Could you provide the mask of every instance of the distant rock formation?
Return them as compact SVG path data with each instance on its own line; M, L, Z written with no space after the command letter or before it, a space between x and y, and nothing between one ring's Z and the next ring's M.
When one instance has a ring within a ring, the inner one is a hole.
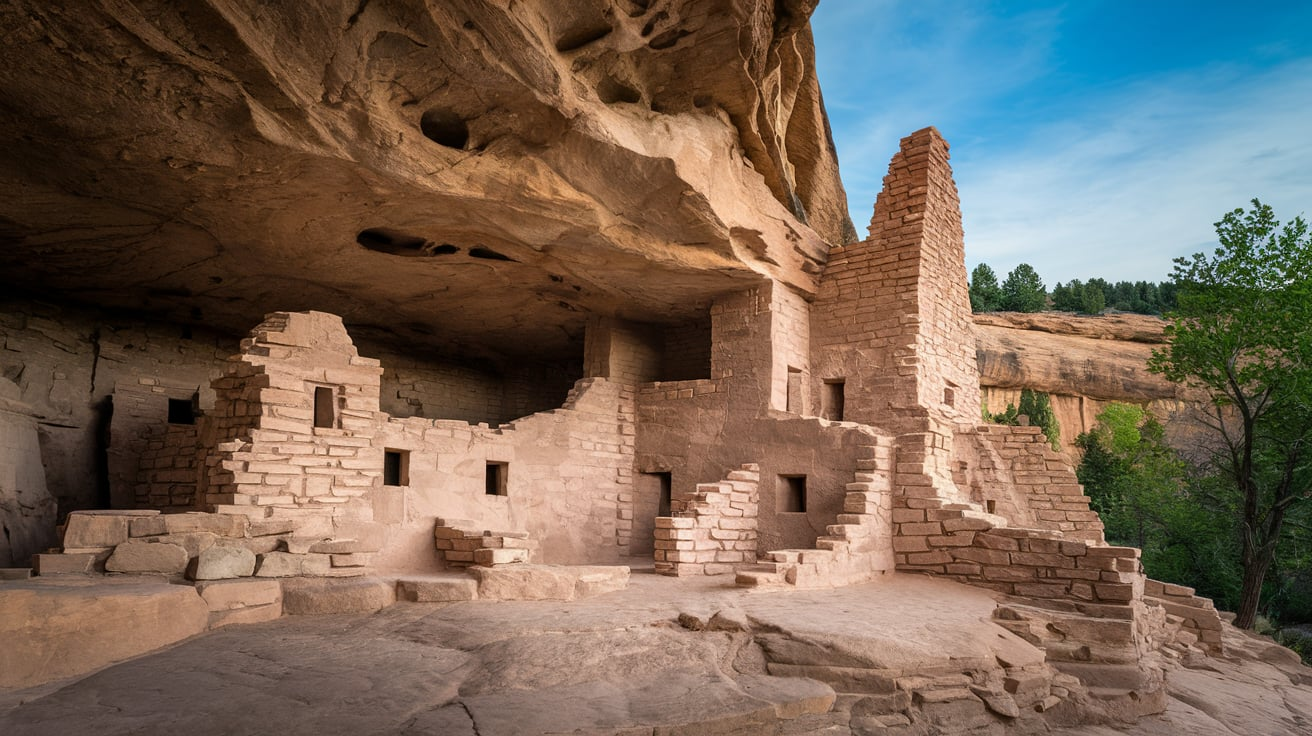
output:
M1036 313L999 312L974 315L978 361L985 407L992 412L1001 412L1010 404L1017 404L1023 388L1049 394L1061 429L1062 452L1069 458L1076 458L1075 437L1095 426L1097 414L1111 401L1143 405L1159 418L1168 422L1168 440L1183 442L1190 428L1168 421L1186 407L1183 389L1146 369L1151 352L1164 343L1164 321L1156 317L1132 314L1088 316L1052 312Z

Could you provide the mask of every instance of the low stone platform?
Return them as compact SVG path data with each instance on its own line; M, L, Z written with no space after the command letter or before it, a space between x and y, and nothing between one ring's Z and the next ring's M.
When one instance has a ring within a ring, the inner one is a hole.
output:
M83 674L112 663L145 654L208 630L210 609L193 587L169 584L163 580L145 578L61 577L9 581L0 586L0 688L24 687Z
M449 602L473 600L547 600L570 601L626 589L630 578L630 568L626 566L572 566L516 564L497 567L469 567L464 575L452 573L401 577L397 581L397 597L401 600L415 602Z

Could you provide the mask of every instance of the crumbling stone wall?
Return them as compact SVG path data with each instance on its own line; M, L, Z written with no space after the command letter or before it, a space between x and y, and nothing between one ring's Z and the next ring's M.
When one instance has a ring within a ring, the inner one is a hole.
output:
M699 483L716 483L748 461L759 464L758 550L810 548L844 512L848 483L878 434L873 428L833 422L781 411L786 404L788 367L807 368L805 352L809 308L799 294L771 284L722 297L712 305L712 379L649 383L638 385L638 472L670 472L674 498L688 500ZM805 477L805 511L781 511L779 486L787 476ZM879 539L891 567L891 549L887 535Z
M379 426L370 446L380 456L386 450L407 453L408 484L398 487L378 485L371 492L376 523L387 524L387 547L376 561L380 568L416 570L434 567L433 526L436 517L468 520L478 529L525 531L540 551L539 561L556 564L615 562L627 552L631 525L634 440L634 397L632 388L600 377L580 380L560 408L528 416L498 427L414 418L387 421ZM487 492L487 464L500 464L506 472L504 494Z

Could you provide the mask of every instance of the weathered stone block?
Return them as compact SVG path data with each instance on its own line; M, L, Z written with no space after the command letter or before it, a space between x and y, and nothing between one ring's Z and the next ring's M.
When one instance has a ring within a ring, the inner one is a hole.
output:
M113 547L127 541L129 537L130 524L135 518L159 515L159 511L74 511L69 514L62 543L65 548L96 548Z
M224 611L234 609L275 605L281 607L282 593L281 584L275 580L242 579L202 582L197 584L196 589L211 611Z
M105 569L111 572L180 574L186 570L189 558L186 550L180 545L165 543L155 543L136 540L132 540L117 546L105 564Z
M246 548L231 546L212 546L202 551L197 557L193 579L198 580L217 580L246 577L254 574L256 563L256 555Z

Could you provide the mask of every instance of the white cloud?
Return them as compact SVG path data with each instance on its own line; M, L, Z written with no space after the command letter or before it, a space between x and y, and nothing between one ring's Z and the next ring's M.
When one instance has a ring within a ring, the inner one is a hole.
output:
M844 5L826 0L816 18L818 62L854 221L862 233L898 139L926 125L935 124L949 140L965 218L968 265L988 261L1001 275L1021 261L1032 263L1048 283L1099 276L1113 280L1162 280L1169 275L1172 258L1212 247L1213 224L1224 213L1258 196L1286 220L1312 209L1312 58L1295 59L1263 71L1224 65L1140 77L1086 89L1062 84L1065 60L1054 55L1063 33L1079 33L1063 26L1062 6L1003 18L989 15L996 6L891 1ZM1286 49L1261 60L1267 64L1288 53Z
M1031 263L1048 282L1102 276L1112 280L1162 280L1169 274L1172 258L1207 249L1215 241L1212 225L1225 212L1259 197L1286 220L1306 211L1312 200L1312 147L1312 62L1301 60L1253 77L1222 69L1143 82L1129 89L1091 99L1067 117L1039 127L1028 141L1011 149L979 152L957 151L956 173L963 200L969 263L988 262L1003 273L1021 260Z

